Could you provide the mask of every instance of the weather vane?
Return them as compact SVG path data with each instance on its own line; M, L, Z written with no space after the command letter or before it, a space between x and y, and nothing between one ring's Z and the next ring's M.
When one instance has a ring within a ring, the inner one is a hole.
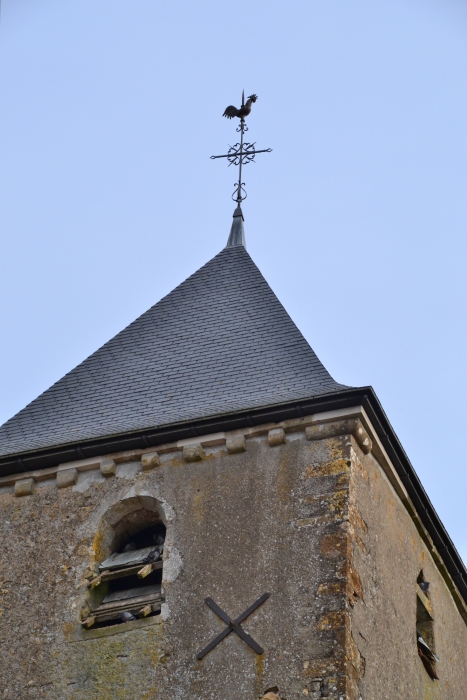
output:
M240 123L235 130L240 133L240 143L230 146L228 151L225 155L211 156L211 159L227 158L229 162L229 166L234 165L239 167L239 175L238 182L235 183L235 189L232 195L232 199L237 202L237 206L241 213L240 204L247 196L242 177L242 166L254 161L255 155L259 153L272 152L271 148L259 150L255 150L255 143L250 143L244 142L244 135L248 128L244 119L250 114L252 105L258 99L256 94L250 95L245 104L244 91L242 93L242 104L239 110L231 105L226 108L223 115L229 119L236 117L240 118Z

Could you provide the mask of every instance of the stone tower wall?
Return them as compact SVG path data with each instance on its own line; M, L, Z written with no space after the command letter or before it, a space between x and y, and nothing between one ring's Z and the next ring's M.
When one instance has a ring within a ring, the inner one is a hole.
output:
M357 451L353 455L351 498L355 515L351 520L353 560L360 577L363 591L363 604L355 606L352 611L352 630L365 661L365 673L360 684L363 700L392 700L397 697L409 700L462 700L467 697L467 610L443 564L442 558L433 545L402 485L393 472L383 450L374 444L373 454L365 455ZM432 615L435 651L439 658L436 669L439 680L431 680L418 655L416 641L417 597L424 601ZM424 596L416 582L421 572L430 584L428 596Z
M283 699L376 700L396 697L391 686L387 695L381 694L377 671L385 662L384 649L376 643L383 625L394 625L397 639L405 632L398 615L394 620L374 592L375 586L392 591L382 543L389 525L373 502L387 488L398 515L398 532L409 545L404 555L411 563L400 567L398 587L404 587L417 569L423 549L419 535L375 458L370 453L371 441L357 416L341 419L325 414L276 425L262 426L237 434L219 435L157 447L158 457L147 451L106 456L0 482L1 542L0 686L6 699L65 699L244 700L260 699L268 690ZM88 616L94 601L88 585L98 563L110 554L120 522L135 511L156 514L167 526L163 575L165 599L161 615L102 629L83 629L80 621ZM208 595L234 618L266 591L272 596L243 623L245 631L265 649L258 655L233 632L199 662L195 655L226 626L203 601ZM447 610L444 635L465 634L465 625L445 585L433 605ZM421 666L407 664L406 700L417 700ZM447 669L452 700L462 700L453 663ZM371 623L374 611L381 617Z

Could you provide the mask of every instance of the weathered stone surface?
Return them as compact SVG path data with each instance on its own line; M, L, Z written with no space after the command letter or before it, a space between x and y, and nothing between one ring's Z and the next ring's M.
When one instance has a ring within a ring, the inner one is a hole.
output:
M164 663L162 644L163 629L161 624L148 624L155 618L148 618L145 628L123 630L128 625L120 625L119 633L104 637L90 638L85 641L71 641L54 650L63 670L61 675L58 669L51 679L63 700L88 700L93 697L99 700L134 699L155 700L161 698L155 675L155 668Z
M189 465L179 451L165 454L158 469L133 471L130 479L120 463L115 478L86 482L84 491L41 486L28 498L16 499L12 493L0 493L0 536L3 546L0 562L0 685L5 697L40 700L178 700L189 698L196 700L256 700L272 692L281 700L317 699L414 700L465 700L467 629L440 574L411 519L371 454L365 456L345 434L307 441L303 433L271 450L266 436L248 440L248 451L229 456L220 444ZM90 589L87 583L98 574L98 565L122 542L126 531L163 521L167 528L163 575L165 596L162 614L111 627L85 630L80 623L90 615L103 586ZM429 581L438 656L440 681L433 685L413 647L416 604L415 579L422 567ZM195 655L226 626L203 601L210 595L230 616L237 617L266 590L272 596L241 625L265 650L259 657L235 634L230 634L199 663Z
M304 438L270 449L266 437L249 442L247 451L228 456L222 447L186 468L179 452L167 455L156 470L136 472L132 480L118 477L90 482L85 492L68 489L39 488L30 499L15 499L9 494L0 495L1 514L0 535L8 540L8 572L14 572L14 583L4 597L0 644L6 660L0 672L0 684L19 697L28 697L27 682L33 680L35 697L62 700L69 698L155 698L162 700L219 697L219 688L237 698L260 698L268 688L278 685L280 698L301 698L304 686L301 677L303 659L336 654L343 658L344 650L335 640L333 628L314 634L315 622L336 605L334 596L328 605L315 592L319 585L336 579L336 562L320 557L320 543L325 533L339 527L333 520L313 528L295 528L295 524L311 507L316 514L332 513L329 504L345 503L341 496L305 503L317 481L332 494L341 491L340 473L308 478L309 466L349 459L345 444L308 442ZM127 632L117 628L82 630L81 621L86 619L100 588L88 588L89 577L96 573L96 563L107 557L127 526L139 520L146 523L162 518L168 527L163 571L166 600L156 639L146 629L153 617L126 624L141 626ZM236 635L231 634L199 663L195 656L224 626L203 601L209 595L232 616L238 615L267 590L272 597L244 622L244 628L266 651L260 658ZM337 607L345 606L346 594L342 590ZM5 520L13 524L7 535L3 530ZM26 580L32 585L24 591L20 582ZM7 631L15 626L13 638Z
M364 454L368 454L372 449L372 441L360 420L358 418L356 421L356 425L354 429L353 434L356 440L360 446Z
M242 435L239 435L227 438L226 443L226 448L229 453L233 454L247 451L246 450L246 438Z
M105 477L110 477L115 476L116 472L116 465L113 459L106 458L101 461L100 466L100 470L101 474Z
M204 451L201 444L194 444L192 445L187 445L183 447L183 457L185 461L190 462L196 462L202 460L204 456Z
M281 428L273 429L268 432L268 441L270 446L276 446L284 444L286 441L286 436L285 432L282 427Z
M57 488L64 488L72 486L77 483L78 479L78 471L75 469L67 469L65 470L61 470L57 472L56 480Z
M355 456L352 467L351 499L356 506L350 510L350 535L353 541L353 555L352 570L347 573L348 582L357 594L363 596L365 605L357 603L352 610L352 638L347 644L353 688L360 687L356 697L371 698L397 697L418 700L443 700L447 698L460 700L465 692L461 688L467 678L467 626L458 611L444 579L404 504L399 499L373 456ZM435 651L441 660L437 664L439 681L431 681L417 653L414 632L416 621L417 577L422 569L430 585L430 596L434 614Z
M320 545L320 549L322 556L328 559L334 559L348 557L350 553L351 542L349 537L344 532L339 532L335 534L326 534L322 539Z
M27 479L19 480L15 482L14 493L16 497L20 497L29 495L33 494L35 486L34 478L29 478Z
M354 436L364 454L368 454L372 448L372 442L360 419L356 418L313 425L306 428L306 438L309 440L317 440L329 438L347 434Z
M153 452L149 453L142 454L141 460L141 464L144 471L148 471L160 465L160 458L158 452Z

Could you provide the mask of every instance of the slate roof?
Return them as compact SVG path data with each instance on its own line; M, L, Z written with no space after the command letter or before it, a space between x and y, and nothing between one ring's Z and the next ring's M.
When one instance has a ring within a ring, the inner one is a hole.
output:
M335 392L345 388L333 380L293 322L242 245L227 247L165 297L3 425L0 429L0 455L19 454L30 451L243 410Z

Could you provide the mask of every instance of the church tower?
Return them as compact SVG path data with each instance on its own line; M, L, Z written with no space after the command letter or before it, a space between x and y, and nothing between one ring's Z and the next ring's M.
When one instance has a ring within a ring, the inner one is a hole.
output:
M467 675L467 571L429 500L371 387L354 388L335 382L292 321L246 250L242 208L242 177L240 171L233 222L227 245L214 258L0 428L0 533L2 548L0 579L0 699L97 700L395 700L465 700ZM258 152L242 141L227 156L241 167ZM233 116L244 126L248 100Z

